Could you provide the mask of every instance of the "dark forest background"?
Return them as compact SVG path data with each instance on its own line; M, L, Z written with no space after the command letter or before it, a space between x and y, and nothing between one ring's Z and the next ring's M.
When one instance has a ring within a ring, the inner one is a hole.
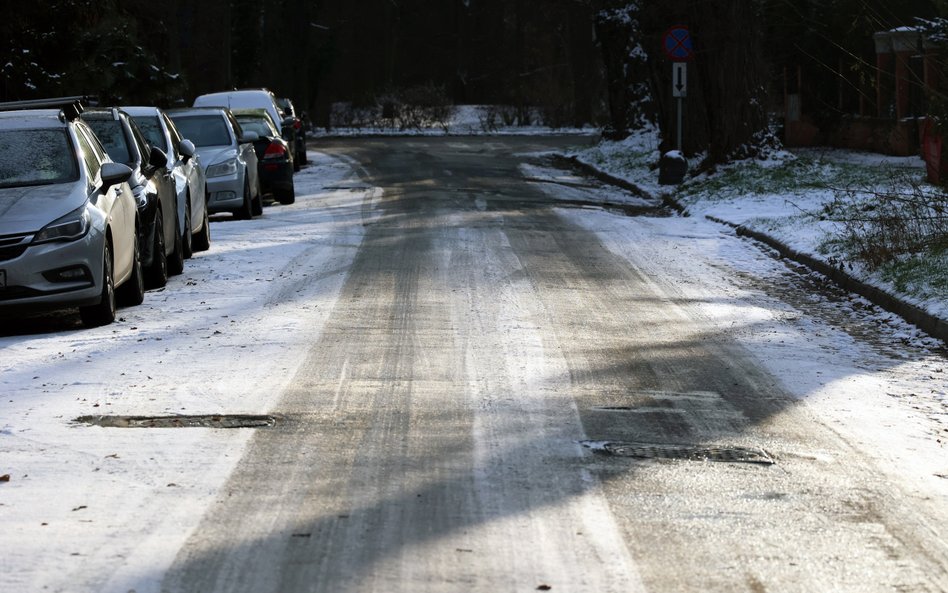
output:
M324 0L55 0L40 3L3 1L0 22L0 101L73 94L94 94L107 103L185 105L197 94L231 88L264 86L293 99L315 125L327 126L333 103L370 104L383 94L411 88L434 88L453 104L492 104L534 108L555 125L598 125L617 135L650 121L666 129L672 117L670 63L660 49L662 34L672 25L685 24L691 27L697 55L689 66L688 129L686 152L707 151L712 160L725 160L741 147L764 141L769 119L782 100L787 68L805 67L813 73L814 97L825 95L827 110L833 111L837 65L842 57L865 77L874 77L873 32L935 20L945 12L944 0L684 0Z

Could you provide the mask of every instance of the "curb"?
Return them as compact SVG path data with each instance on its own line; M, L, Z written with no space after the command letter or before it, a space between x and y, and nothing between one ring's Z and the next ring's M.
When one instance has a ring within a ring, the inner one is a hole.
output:
M825 276L846 291L857 294L883 309L900 316L931 336L948 344L948 321L935 316L920 308L890 293L856 278L844 270L829 264L807 253L801 252L768 235L707 214L706 219L735 229L737 235L751 238L763 243L777 251L781 257L791 260ZM629 181L608 174L574 157L554 155L554 163L567 164L605 183L625 189L639 196L654 200L654 197ZM662 194L661 201L684 216L688 216L688 210L669 194Z
M733 228L738 236L745 236L763 243L777 251L781 257L797 262L823 275L845 290L859 295L878 306L905 319L933 337L948 343L948 321L939 318L918 307L899 298L877 287L868 284L838 267L834 266L811 255L792 248L784 243L765 234L748 228L707 214L706 219Z
M640 197L647 199L656 199L653 195L643 190L635 184L621 178L613 176L579 160L576 156L570 157L558 154L553 154L554 165L573 167L590 176L595 178L604 183L624 189ZM664 205L673 209L683 216L689 216L684 207L666 193L659 197Z

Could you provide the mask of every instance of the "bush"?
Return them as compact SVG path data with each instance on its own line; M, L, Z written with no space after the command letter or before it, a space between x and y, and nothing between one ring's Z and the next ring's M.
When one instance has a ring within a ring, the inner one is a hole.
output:
M844 233L843 240L855 258L875 269L891 261L922 253L945 249L948 245L948 195L940 188L925 186L911 179L904 179L894 184L895 189L878 190L864 189L851 189L837 190L835 199L826 206L824 214L829 219L841 223Z

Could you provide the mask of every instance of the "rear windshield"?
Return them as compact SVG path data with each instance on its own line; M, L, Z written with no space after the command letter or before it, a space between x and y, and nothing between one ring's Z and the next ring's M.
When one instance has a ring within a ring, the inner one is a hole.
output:
M177 116L171 115L172 119L181 136L188 139L198 147L232 145L231 137L223 117L219 115Z
M158 115L154 116L138 116L134 117L135 122L144 136L149 145L159 148L167 153L170 153L167 146L167 142L163 130L160 126Z
M250 131L255 132L261 137L279 137L280 133L270 123L269 119L257 116L241 115L236 115L236 118L245 132Z
M127 140L120 121L114 120L84 120L91 127L112 160L118 163L133 164Z
M56 184L78 180L79 173L76 155L66 131L62 129L21 129L16 130L0 130L0 187L11 187Z

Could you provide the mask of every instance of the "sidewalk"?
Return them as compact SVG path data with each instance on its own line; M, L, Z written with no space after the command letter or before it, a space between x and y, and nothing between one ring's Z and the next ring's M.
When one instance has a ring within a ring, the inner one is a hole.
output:
M777 152L766 160L745 161L723 167L713 174L690 178L680 186L659 186L658 171L650 168L657 159L657 134L646 130L621 142L607 142L593 148L561 157L591 176L639 195L660 199L686 216L700 216L734 228L736 233L766 243L780 254L830 278L840 286L909 321L928 334L948 344L948 251L928 253L871 269L853 258L842 241L841 224L827 219L835 200L843 190L881 188L904 179L906 183L924 179L924 162L918 157L905 158L827 149L813 149Z

